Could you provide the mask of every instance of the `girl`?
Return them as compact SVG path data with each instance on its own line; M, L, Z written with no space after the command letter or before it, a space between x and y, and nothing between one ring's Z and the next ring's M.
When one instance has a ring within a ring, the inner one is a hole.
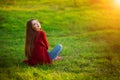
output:
M46 38L46 34L45 33L41 28L41 26L38 20L32 19L33 20L29 20L26 25L26 34L25 49L25 55L27 58L27 60L24 60L24 64L25 63L31 66L39 64L41 65L42 64L51 64L53 60L60 60L63 59L59 56L58 56L62 49L62 45L60 45L60 44L55 47L51 52L48 52L48 46L49 48L48 42Z

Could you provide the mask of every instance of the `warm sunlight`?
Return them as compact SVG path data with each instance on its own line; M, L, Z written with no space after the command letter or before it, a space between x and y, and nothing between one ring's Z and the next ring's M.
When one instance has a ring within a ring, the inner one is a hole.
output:
M120 8L120 0L111 0L111 5L114 9L119 10Z
M116 0L116 2L120 4L120 0Z
M116 5L119 6L120 6L120 0L116 0Z

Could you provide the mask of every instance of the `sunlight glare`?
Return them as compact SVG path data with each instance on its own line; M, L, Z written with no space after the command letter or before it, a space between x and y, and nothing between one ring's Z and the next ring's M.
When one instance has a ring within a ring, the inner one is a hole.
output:
M119 8L120 10L120 0L113 0L112 3L113 1L112 5L113 3L113 8L118 10Z
M116 0L116 5L119 5L120 7L120 0Z

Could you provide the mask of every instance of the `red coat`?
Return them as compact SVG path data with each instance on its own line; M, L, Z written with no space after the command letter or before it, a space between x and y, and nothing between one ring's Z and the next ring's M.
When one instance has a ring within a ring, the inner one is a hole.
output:
M32 66L34 65L41 64L48 64L52 63L52 59L49 57L48 52L48 48L49 44L48 46L48 41L47 41L45 32L41 30L42 31L37 31L36 33L36 37L34 41L34 46L33 51L29 59L28 60L24 60L25 63Z

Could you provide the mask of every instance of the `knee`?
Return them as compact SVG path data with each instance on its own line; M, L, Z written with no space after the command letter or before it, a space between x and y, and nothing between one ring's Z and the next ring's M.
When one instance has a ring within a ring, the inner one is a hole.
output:
M58 46L62 49L63 48L62 44L58 44Z

